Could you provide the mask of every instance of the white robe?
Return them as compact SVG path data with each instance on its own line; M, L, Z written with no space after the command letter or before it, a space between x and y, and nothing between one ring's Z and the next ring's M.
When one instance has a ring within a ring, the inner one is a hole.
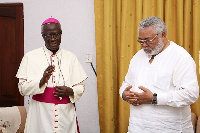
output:
M81 65L75 55L68 51L60 48L55 55L44 46L43 47L29 52L25 54L22 60L16 76L20 80L18 85L20 93L24 96L27 95L31 95L40 94L44 93L45 88L48 87L62 86L64 85L72 88L74 92L74 96L69 96L71 103L65 104L57 104L57 105L50 103L39 102L32 99L30 103L29 111L27 117L25 129L25 133L77 133L77 125L75 107L73 103L80 99L84 91L84 87L83 82L87 77L87 76ZM55 70L50 78L46 84L39 88L39 82L42 77L45 70L49 65L55 65Z
M149 60L152 58L146 54L143 50L138 51L133 57L130 63L129 69L124 81L120 89L120 95L122 98L122 94L126 87L132 85L131 90L137 92L143 92L137 86L143 86L149 89L153 93L157 93L157 105L148 104L144 104L137 106L130 105L130 113L128 133L133 133L192 133L193 131L191 120L191 112L190 105L198 99L199 95L199 89L196 72L196 65L194 61L188 52L184 49L171 41L169 46L163 51L159 54L155 56L153 61L150 65Z

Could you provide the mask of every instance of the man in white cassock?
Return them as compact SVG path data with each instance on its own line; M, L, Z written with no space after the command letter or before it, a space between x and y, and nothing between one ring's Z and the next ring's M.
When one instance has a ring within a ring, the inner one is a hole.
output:
M19 80L18 87L20 92L22 96L29 95L33 95L32 99L30 102L29 111L27 117L25 129L24 133L79 133L78 123L76 115L74 103L79 100L82 95L84 91L84 86L83 81L88 78L86 74L78 60L74 54L64 49L60 48L61 38L62 32L60 23L57 19L49 18L42 23L41 29L41 33L43 38L45 42L45 46L29 52L25 54L22 60L16 76Z
M129 68L124 81L120 89L120 95L122 99L130 104L130 113L129 122L128 133L193 133L193 127L191 121L191 110L190 105L198 99L199 95L199 89L196 72L196 65L193 59L189 53L184 49L173 42L167 40L167 29L165 23L159 18L154 16L142 20L139 25L139 34L138 41L141 45L142 49L136 53L133 57L130 62Z

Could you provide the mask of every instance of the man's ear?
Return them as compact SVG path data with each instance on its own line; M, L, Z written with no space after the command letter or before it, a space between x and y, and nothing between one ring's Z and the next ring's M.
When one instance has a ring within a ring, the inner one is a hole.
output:
M162 32L162 37L166 37L166 33L164 32Z
M44 29L44 25L41 25L41 34L43 34Z

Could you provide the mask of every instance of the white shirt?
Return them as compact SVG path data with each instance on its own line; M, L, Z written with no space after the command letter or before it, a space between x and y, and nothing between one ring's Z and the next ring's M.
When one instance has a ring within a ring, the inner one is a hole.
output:
M155 56L153 61L150 65L149 60L152 58L146 54L143 50L138 51L133 57L130 63L128 72L122 85L120 89L120 95L122 98L122 94L126 87L132 85L131 90L137 92L143 92L137 86L142 86L149 89L153 93L157 93L157 105L147 104L136 106L130 105L129 131L129 133L168 133L191 133L193 132L191 120L191 112L190 105L198 99L199 95L199 88L196 73L196 66L194 61L188 52L184 49L171 41L169 46L163 51L159 54Z
M44 93L45 88L48 87L62 86L64 85L72 88L74 92L74 96L69 96L71 103L65 104L57 104L57 105L49 103L39 102L31 99L29 110L27 117L25 129L25 133L77 133L77 129L75 108L73 103L80 99L84 91L83 81L87 78L86 74L75 55L68 51L60 48L55 55L44 46L38 49L31 51L24 55L16 76L19 80L19 85L18 83L19 90L22 95L32 95ZM52 75L48 81L48 83L39 88L39 82L42 77L45 70L49 65L55 65L55 70Z

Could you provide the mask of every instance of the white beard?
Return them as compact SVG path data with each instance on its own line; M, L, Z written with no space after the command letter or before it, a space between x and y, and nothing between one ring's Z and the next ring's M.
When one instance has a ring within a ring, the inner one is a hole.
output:
M143 49L147 55L151 55L150 56L159 54L163 49L164 48L164 44L161 39L162 38L159 38L159 42L157 44L154 49L143 47ZM147 50L151 52L149 52L145 51Z

